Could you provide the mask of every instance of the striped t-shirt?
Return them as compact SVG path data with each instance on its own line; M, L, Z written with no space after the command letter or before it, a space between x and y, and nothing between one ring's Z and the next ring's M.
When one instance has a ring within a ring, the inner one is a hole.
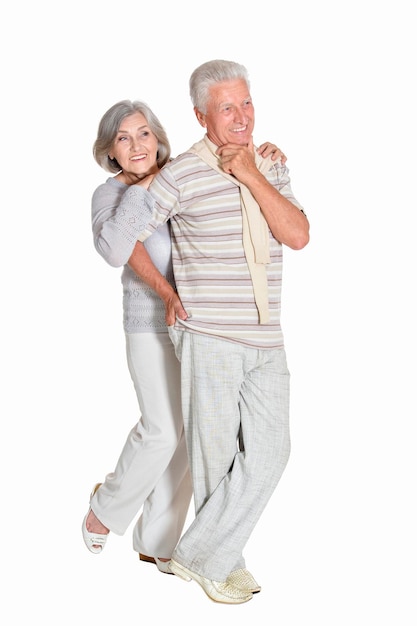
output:
M170 219L172 235L172 257L177 291L188 316L187 321L177 320L175 328L209 335L261 349L280 348L284 346L280 320L282 265L283 246L270 234L270 262L267 266L270 318L269 324L260 324L248 266L246 262L242 238L242 217L239 188L209 166L193 153L186 152L167 164L154 180L148 190L156 202L151 221L137 238L142 242L162 224ZM283 195L301 209L291 190L288 169L277 160L266 175L269 182Z

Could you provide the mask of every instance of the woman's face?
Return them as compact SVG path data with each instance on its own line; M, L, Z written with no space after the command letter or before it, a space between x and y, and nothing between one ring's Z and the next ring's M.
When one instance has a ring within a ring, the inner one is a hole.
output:
M109 156L111 159L115 158L123 171L123 178L128 185L134 183L150 174L158 172L157 159L158 142L156 137L150 129L143 114L137 112L124 118L120 125L118 132L114 140Z

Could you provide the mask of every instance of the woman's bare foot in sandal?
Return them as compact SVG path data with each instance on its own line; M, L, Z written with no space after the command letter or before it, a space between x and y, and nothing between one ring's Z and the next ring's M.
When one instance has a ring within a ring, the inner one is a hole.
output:
M91 508L87 516L86 523L87 530L91 533L105 535L109 533L109 529L102 524L95 515Z
M97 554L102 551L106 543L109 532L109 529L102 524L95 515L91 508L83 521L82 530L84 541L88 549L92 552Z

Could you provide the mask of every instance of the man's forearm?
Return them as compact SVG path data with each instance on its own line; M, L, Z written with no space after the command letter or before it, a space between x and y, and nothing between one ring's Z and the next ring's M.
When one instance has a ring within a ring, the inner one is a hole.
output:
M273 235L277 240L293 249L301 249L309 242L309 223L304 213L298 209L295 205L272 186L260 172L256 179L254 178L250 187L250 191L258 203Z

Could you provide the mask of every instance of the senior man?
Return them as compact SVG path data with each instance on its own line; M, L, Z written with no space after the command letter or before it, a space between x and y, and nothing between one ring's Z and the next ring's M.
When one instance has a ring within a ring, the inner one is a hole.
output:
M260 157L253 143L254 111L247 68L233 61L213 60L198 67L190 77L190 94L197 120L206 131L204 137L185 152L167 164L151 183L148 193L139 187L129 189L123 201L127 203L148 202L153 211L148 224L140 225L138 239L141 243L162 224L171 220L173 265L178 296L151 265L142 245L138 243L129 262L132 268L158 292L165 302L167 323L181 364L183 414L194 493L195 518L177 545L170 563L171 571L185 580L195 580L212 600L236 605L250 600L261 588L246 567L243 550L285 469L290 453L289 413L289 376L280 321L283 246L301 250L309 242L309 225L306 215L292 193L288 169L282 162Z

